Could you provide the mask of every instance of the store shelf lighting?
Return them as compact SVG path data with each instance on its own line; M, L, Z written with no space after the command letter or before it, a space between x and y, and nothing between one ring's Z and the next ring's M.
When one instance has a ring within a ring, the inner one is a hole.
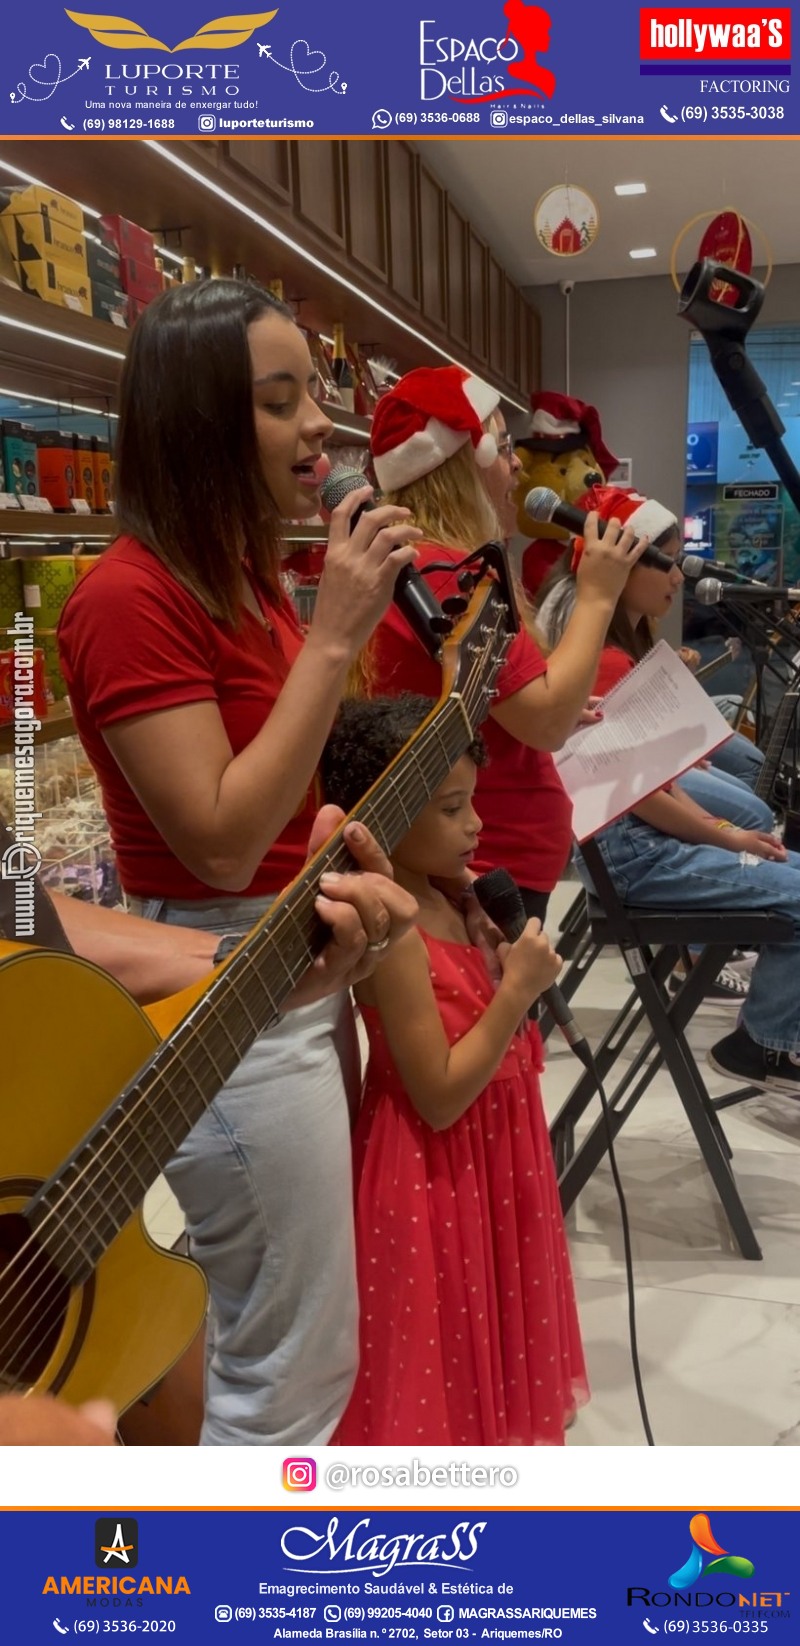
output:
M125 356L123 352L71 337L63 333L0 315L0 324L50 339L50 340L119 360L124 360Z
M39 187L44 187L42 180L27 173L18 167L4 160L0 160L0 171L9 172L23 181ZM179 266L183 265L183 256L166 247L155 244L155 255L168 258ZM98 219L102 214L95 209L80 202L76 202L84 214L93 219ZM84 237L95 241L100 244L99 238L88 231L84 231Z
M647 191L647 185L641 182L620 183L614 186L615 195L622 196L629 196L645 194Z
M78 412L94 415L104 418L118 419L118 414L93 407L84 406L71 401L59 400L34 394L25 390L24 401L51 406L66 415ZM11 398L19 401L23 398L19 390L0 387L0 396Z
M143 139L144 144L183 173L261 228L265 233L287 247L320 272L350 292L390 322L449 362L471 372L470 368L351 282L305 249L284 232L217 183L206 177L157 140ZM504 393L502 399L522 412L529 412L529 406Z

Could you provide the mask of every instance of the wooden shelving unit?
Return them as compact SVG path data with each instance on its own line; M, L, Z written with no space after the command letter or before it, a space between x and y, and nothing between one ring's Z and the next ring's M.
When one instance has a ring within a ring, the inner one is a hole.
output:
M94 515L41 512L8 509L0 510L0 541L23 538L81 539L90 538L108 541L116 530L115 517L109 514Z
M36 735L36 747L75 734L75 727L71 710L65 701L51 707L49 714L41 721L41 729ZM13 753L14 745L13 725L9 723L0 724L0 756Z

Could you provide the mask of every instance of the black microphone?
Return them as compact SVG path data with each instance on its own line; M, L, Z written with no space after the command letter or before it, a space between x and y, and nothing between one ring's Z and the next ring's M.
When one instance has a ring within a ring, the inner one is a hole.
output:
M551 488L535 487L525 497L524 510L535 523L554 523L564 527L575 535L583 535L588 517L586 513L565 502ZM641 556L641 563L669 572L673 569L676 561L649 543ZM599 517L597 529L600 537L604 535L609 522Z
M453 626L423 578L414 566L406 565L398 573L393 592L393 598L413 631L430 654L438 652L441 637L449 634ZM322 505L329 514L353 491L364 488L369 482L361 470L342 466L331 470L321 487ZM356 510L349 523L352 534L363 512L376 506L372 499L366 499Z
M696 553L688 552L678 557L678 563L685 578L691 581L713 577L719 580L759 588L770 587L763 580L751 577L725 564L706 559Z
M484 910L510 943L521 936L527 923L525 908L518 886L509 872L502 867L484 873L472 882L471 888ZM542 992L541 998L570 1047L584 1063L591 1055L586 1037L579 1028L566 1001L557 985L553 984Z
M694 599L703 605L712 605L728 600L732 602L743 601L774 601L780 599L796 602L800 599L800 588L779 587L753 582L732 585L721 581L719 577L705 577L696 584L693 593Z

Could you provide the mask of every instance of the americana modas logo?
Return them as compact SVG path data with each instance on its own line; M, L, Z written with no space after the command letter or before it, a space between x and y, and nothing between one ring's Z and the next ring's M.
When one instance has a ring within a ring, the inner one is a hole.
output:
M105 1570L131 1570L138 1565L138 1523L136 1519L119 1516L98 1518L95 1523L95 1566Z
M256 29L271 21L277 14L277 8L264 13L228 15L205 23L193 35L172 47L150 35L148 31L137 23L118 16L80 13L67 10L66 15L78 26L89 32L93 39L106 46L124 50L148 47L174 54L185 50L227 50L241 46L249 40Z

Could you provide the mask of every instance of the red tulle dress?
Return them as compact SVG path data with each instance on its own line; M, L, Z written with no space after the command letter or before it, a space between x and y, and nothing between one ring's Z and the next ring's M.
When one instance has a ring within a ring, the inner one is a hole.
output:
M362 1007L370 1048L363 1100L354 1135L354 1187L360 1307L360 1368L351 1399L333 1441L342 1444L563 1444L565 1423L588 1393L571 1272L549 1138L537 1080L543 1064L541 1039L534 1024L515 1037L493 1080L460 1119L445 1130L435 1131L415 1112L392 1061L376 1009ZM493 990L478 948L436 939L423 931L438 1008L450 1045L464 1036L489 1004Z

